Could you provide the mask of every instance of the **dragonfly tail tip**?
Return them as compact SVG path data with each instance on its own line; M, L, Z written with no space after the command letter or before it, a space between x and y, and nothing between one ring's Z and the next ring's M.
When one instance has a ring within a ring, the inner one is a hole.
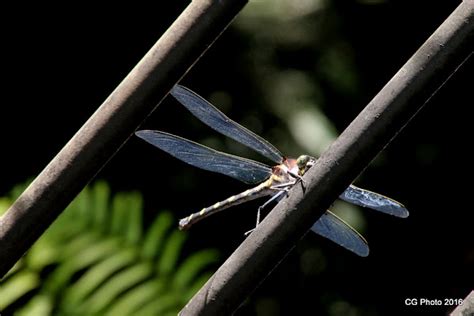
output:
M180 219L179 224L179 230L184 231L188 229L190 225L189 225L190 223L189 218L182 218L184 219Z
M401 212L399 217L401 218L405 218L409 217L409 212L405 207L402 212Z

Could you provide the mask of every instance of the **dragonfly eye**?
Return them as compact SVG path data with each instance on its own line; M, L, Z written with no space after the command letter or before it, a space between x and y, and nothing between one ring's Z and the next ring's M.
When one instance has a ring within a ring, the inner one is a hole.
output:
M308 169L314 165L315 160L313 157L306 155L302 155L300 156L299 156L296 162L299 170L300 175L303 175Z

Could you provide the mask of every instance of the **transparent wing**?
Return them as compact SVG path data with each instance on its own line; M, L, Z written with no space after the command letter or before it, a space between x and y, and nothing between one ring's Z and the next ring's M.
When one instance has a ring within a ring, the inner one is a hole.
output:
M244 182L250 184L261 182L269 177L272 172L271 168L261 163L247 159L220 152L183 138L174 135L159 131L147 130L136 131L137 136L175 157L193 166L206 170L223 174Z
M282 153L267 141L229 118L210 103L189 89L176 84L170 93L196 117L201 121L213 129L222 134L254 150L279 165L283 159Z
M314 225L313 223L311 230L316 233L334 242L356 254L363 257L369 256L369 248L365 239L353 228L333 213L327 210Z
M404 218L408 217L409 213L407 209L400 203L383 195L357 187L351 184L339 197L341 199L352 204L368 208L388 214L398 217Z

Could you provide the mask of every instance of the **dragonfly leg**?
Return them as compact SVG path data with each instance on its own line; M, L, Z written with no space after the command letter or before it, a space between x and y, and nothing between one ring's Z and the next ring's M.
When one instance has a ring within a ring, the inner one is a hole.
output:
M297 179L294 181L294 185L295 184L299 182L301 183L303 191L304 189L305 191L305 183L304 179L300 175L290 171L288 171L288 175L289 173L293 178Z
M243 235L247 236L255 230L258 226L260 224L261 210L265 208L267 205L276 200L278 201L282 196L283 194L287 194L290 186L287 183L286 187L281 187L282 185L278 185L281 186L279 187L275 186L270 188L280 191L274 195L262 205L258 208L255 228L252 229L244 233L246 234Z
M256 226L250 230L245 232L244 235L244 236L248 236L251 233L256 229L260 222L260 218L261 210L263 207L264 206L260 206L257 211L256 224Z
M299 181L303 182L304 181L302 177L303 176L298 175L300 174L295 173L290 170L288 172L289 176L290 175L297 180L295 181L297 182L301 182Z
M305 191L305 186L306 184L304 180L301 176L290 171L291 172L288 172L290 175L296 179L295 182L295 184L299 182L300 184L301 182L301 186L304 193Z
M269 188L272 189L280 191L287 191L288 193L289 188L296 184L298 182L296 179L295 181L273 185Z

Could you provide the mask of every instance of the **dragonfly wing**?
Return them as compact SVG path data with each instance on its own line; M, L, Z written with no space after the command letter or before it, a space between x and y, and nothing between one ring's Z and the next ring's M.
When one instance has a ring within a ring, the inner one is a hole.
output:
M339 197L341 199L352 204L368 208L388 214L398 217L404 218L408 217L409 213L407 209L400 203L383 195L374 192L359 188L351 184Z
M316 233L334 242L356 254L363 257L369 256L369 248L365 239L353 228L333 213L327 210L312 227L311 230Z
M283 159L282 153L267 141L229 118L210 103L189 89L176 84L170 93L196 117L201 121L213 129L222 134L254 150L279 165Z
M136 131L136 135L151 144L157 147L171 155L193 166L206 170L223 174L244 182L249 184L253 184L261 182L269 177L272 172L271 168L261 163L251 160L220 152L178 136L159 131L149 130Z

